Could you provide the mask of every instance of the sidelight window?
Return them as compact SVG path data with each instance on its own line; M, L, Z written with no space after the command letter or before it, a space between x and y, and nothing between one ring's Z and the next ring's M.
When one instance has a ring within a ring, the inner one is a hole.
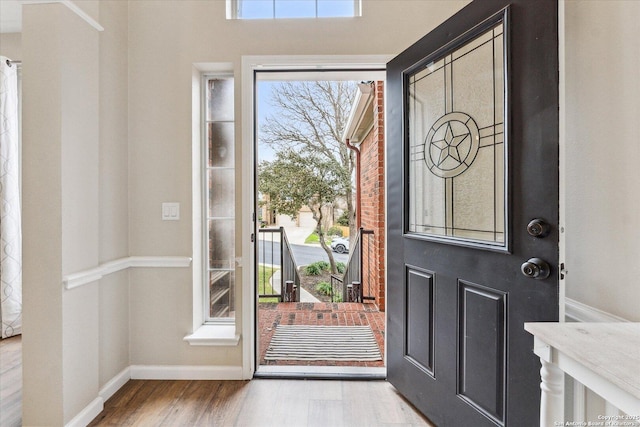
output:
M205 268L205 316L207 320L231 319L235 317L235 203L234 106L234 80L232 76L205 76L204 86L205 112L205 127L204 131L206 152L204 156L205 185L204 212L205 228L208 232Z

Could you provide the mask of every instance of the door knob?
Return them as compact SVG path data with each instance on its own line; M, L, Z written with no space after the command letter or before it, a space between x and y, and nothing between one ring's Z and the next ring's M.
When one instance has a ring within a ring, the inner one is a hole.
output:
M537 218L532 220L531 220L527 226L527 230L528 234L534 237L540 238L544 238L548 235L550 231L550 227L548 223L541 219Z
M547 262L539 258L531 258L526 262L521 265L521 270L523 274L527 277L537 279L545 279L549 277L551 268Z

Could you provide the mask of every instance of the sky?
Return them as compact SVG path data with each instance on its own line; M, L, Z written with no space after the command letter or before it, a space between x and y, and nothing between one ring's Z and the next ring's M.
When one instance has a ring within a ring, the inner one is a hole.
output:
M261 126L269 115L273 113L273 107L270 106L270 100L272 87L280 82L270 81L257 81L256 126L256 130L258 143L257 158L258 162L265 160L269 161L274 159L275 155L272 149L265 144L260 144L260 140L259 135Z
M348 17L354 15L354 0L247 0L243 0L238 4L240 5L239 16L242 19L286 18L312 18L316 17L316 6L317 8L317 17Z

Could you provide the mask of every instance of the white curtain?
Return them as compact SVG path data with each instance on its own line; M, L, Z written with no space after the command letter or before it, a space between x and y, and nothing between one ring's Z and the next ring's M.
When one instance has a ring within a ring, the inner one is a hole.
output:
M15 335L21 334L22 324L22 241L21 218L20 185L18 84L17 65L9 65L6 57L0 55L0 258L0 300L1 338L5 338Z

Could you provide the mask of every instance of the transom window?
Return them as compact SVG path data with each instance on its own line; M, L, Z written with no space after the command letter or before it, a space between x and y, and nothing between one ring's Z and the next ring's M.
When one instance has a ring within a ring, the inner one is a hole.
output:
M298 18L319 18L348 17L361 16L361 0L227 0L227 19L275 19Z

